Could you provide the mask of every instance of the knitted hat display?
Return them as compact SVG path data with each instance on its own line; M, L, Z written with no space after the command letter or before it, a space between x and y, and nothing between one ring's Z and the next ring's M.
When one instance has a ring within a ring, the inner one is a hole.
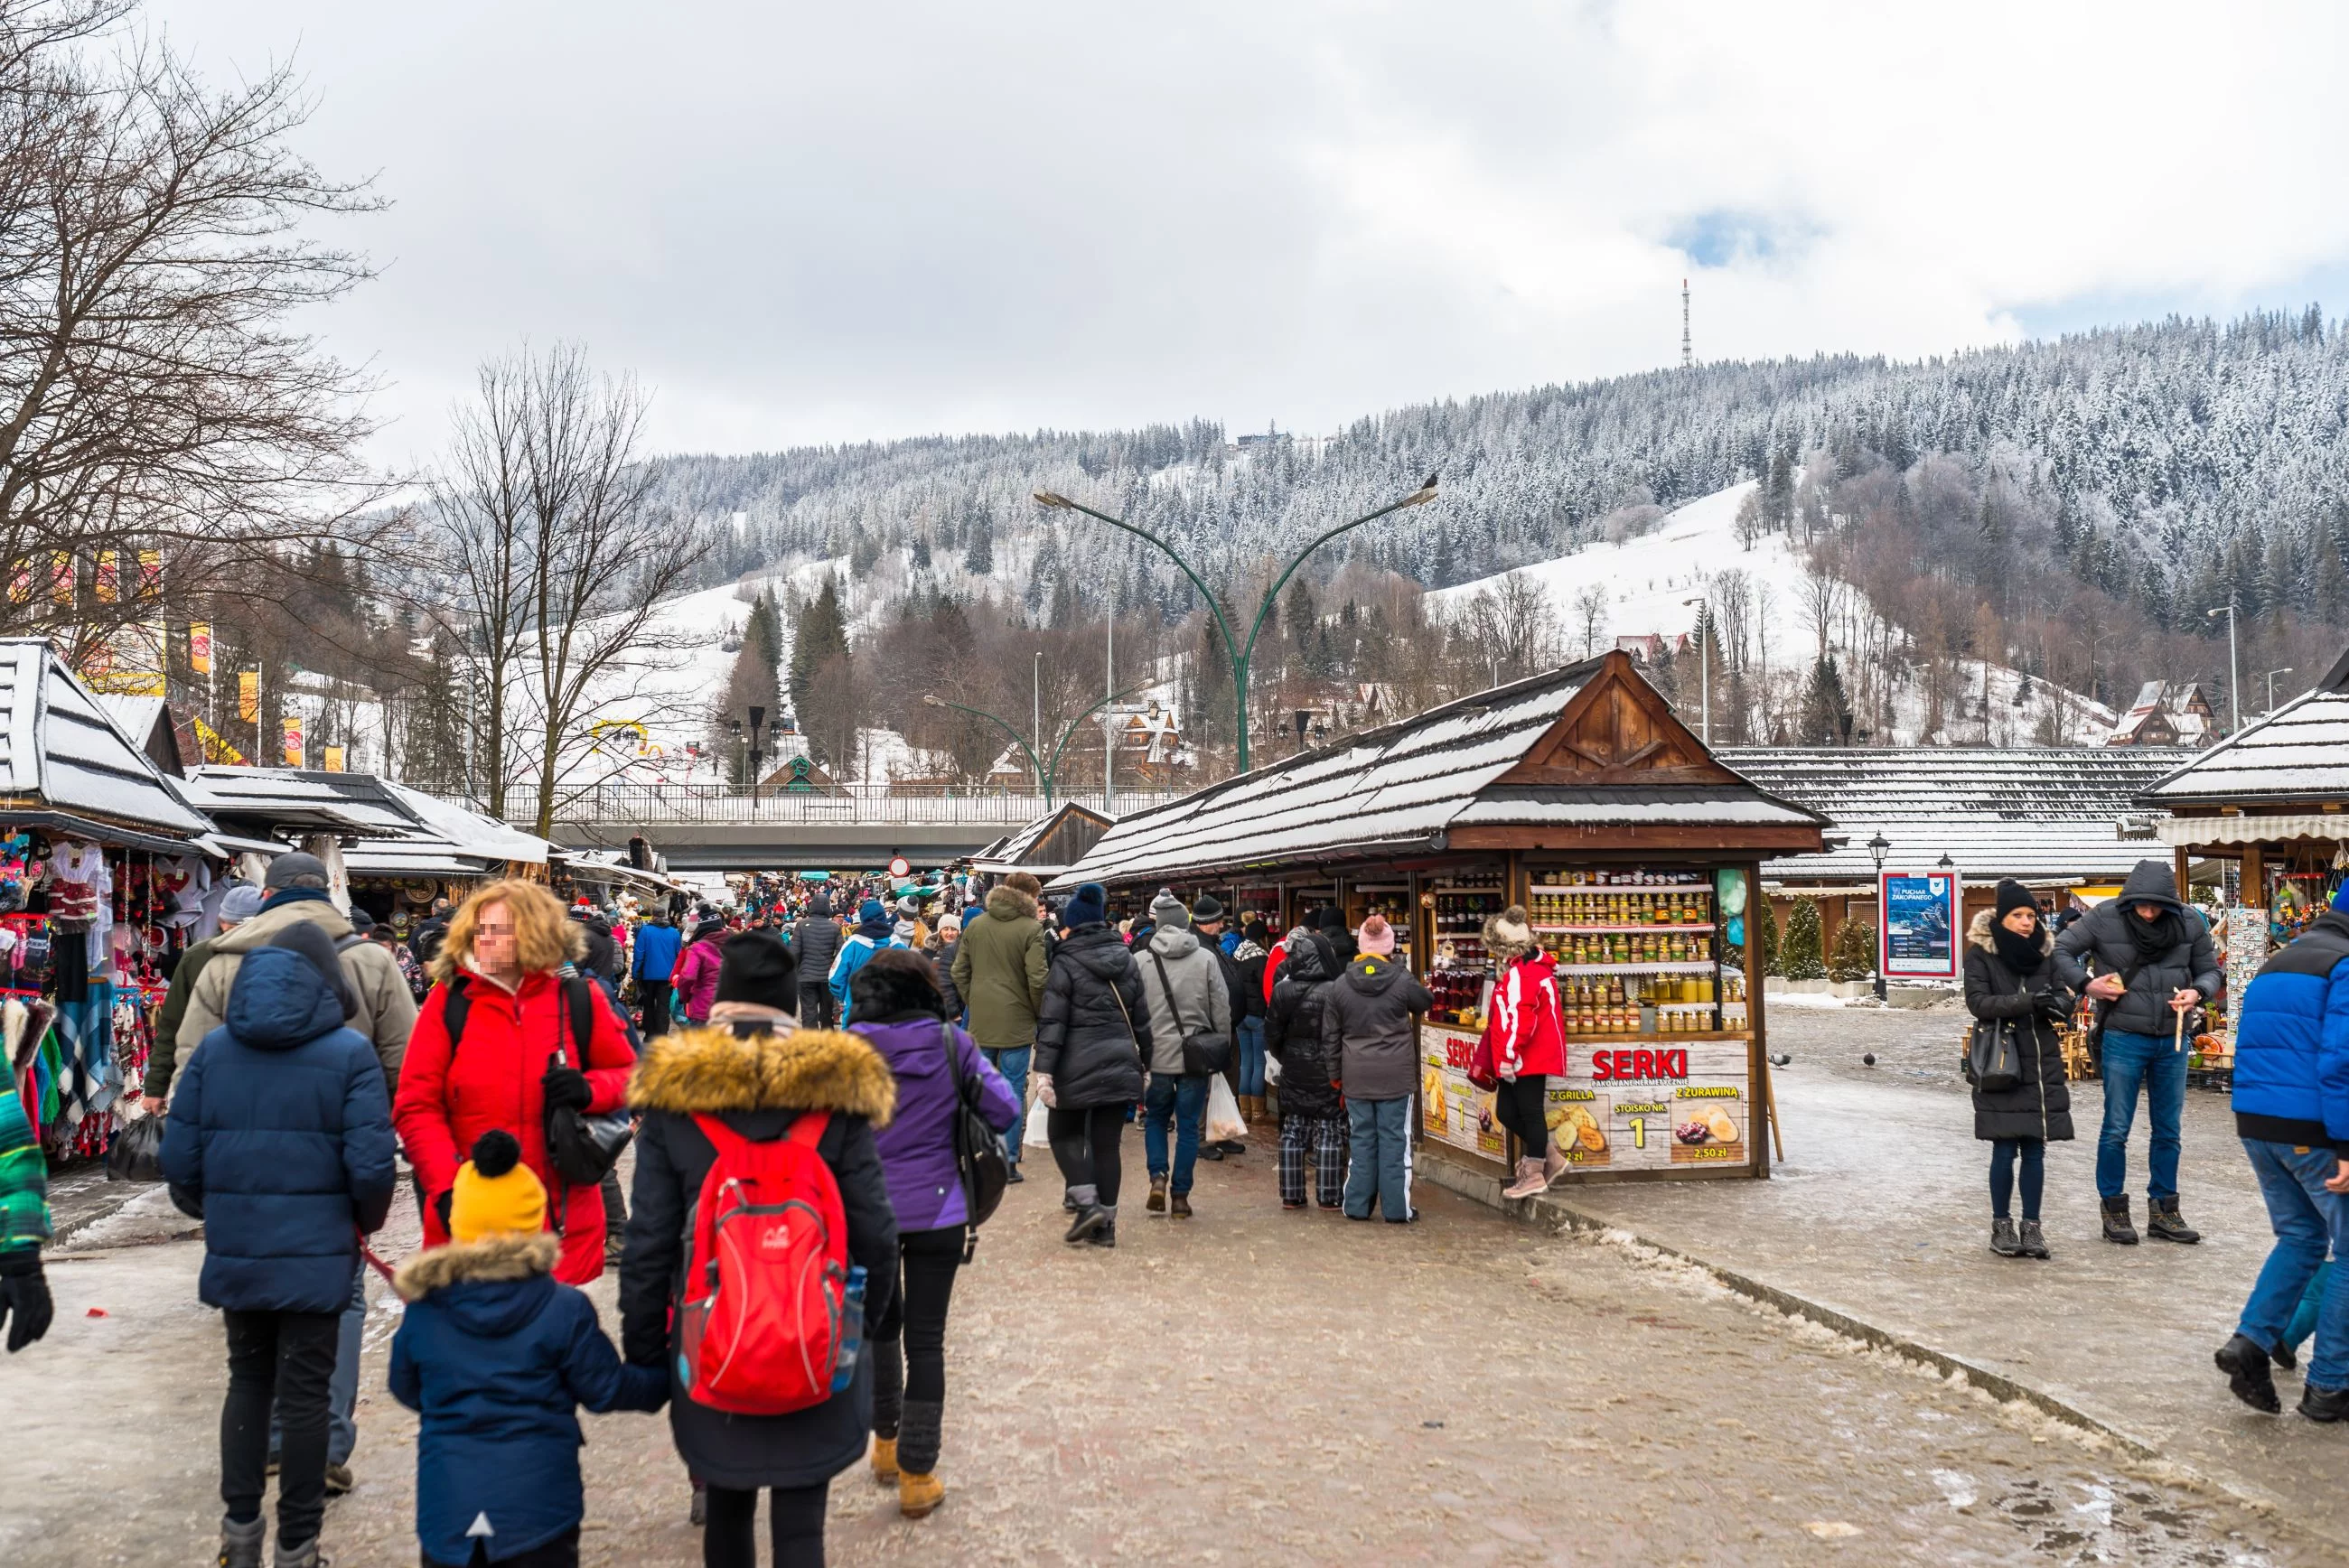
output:
M494 1128L476 1140L471 1160L460 1167L453 1187L449 1226L452 1240L469 1243L494 1233L536 1233L544 1227L546 1190L535 1173L521 1162L522 1147L512 1134Z
M1360 953L1379 956L1392 955L1396 944L1396 935L1392 927L1382 916L1373 913L1361 926L1356 939Z

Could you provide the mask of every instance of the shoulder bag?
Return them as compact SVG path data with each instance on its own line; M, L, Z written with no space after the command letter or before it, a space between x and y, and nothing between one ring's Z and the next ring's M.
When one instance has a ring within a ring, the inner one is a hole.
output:
M1232 1058L1233 1044L1230 1037L1208 1031L1192 1032L1182 1014L1162 955L1154 950L1151 955L1163 986L1181 1043L1182 1060L1185 1076L1221 1073ZM1216 983L1222 983L1219 973Z
M2022 1079L2022 1041L2017 1037L2019 1030L2035 1028L2032 1016L2018 1019L1976 1019L1971 1027L1965 1065L1965 1078L1978 1089L1986 1093L2000 1093L2018 1087ZM2017 995L2027 994L2019 987Z
M611 1170L633 1136L634 1123L626 1109L594 1114L572 1109L547 1108L544 1113L544 1140L549 1165L563 1182L570 1186L596 1186ZM565 1013L580 1066L585 1069L593 1029L592 982L576 974L562 976ZM471 1009L469 977L460 974L448 983L442 1016L452 1063L462 1037ZM550 1057L550 1064L569 1065L558 1030L558 1044ZM560 1231L560 1209L554 1212Z
M950 1125L958 1172L965 1192L968 1211L963 1261L968 1263L976 1251L977 1227L991 1217L1000 1203L1009 1178L1009 1163L1002 1141L978 1109L978 1084L962 1070L953 1026L941 1021L940 1033L957 1100Z

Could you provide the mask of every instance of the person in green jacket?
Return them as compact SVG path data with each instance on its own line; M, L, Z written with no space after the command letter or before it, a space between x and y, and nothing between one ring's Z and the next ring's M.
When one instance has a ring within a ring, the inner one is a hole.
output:
M1026 1109L1027 1085L1050 958L1044 924L1039 917L1040 882L1027 872L1013 872L987 895L983 916L965 922L950 968L952 983L968 1009L968 1031ZM1025 1118L1004 1135L1009 1181L1023 1181L1018 1168Z
M13 1062L9 1072L0 1073L0 1322L6 1325L6 1348L11 1354L43 1337L50 1325L54 1311L41 1261L41 1245L53 1233L46 1191L47 1161L16 1091Z
M177 1065L177 1036L197 979L215 952L217 935L191 944L182 954L173 972L160 1012L143 1079L142 1108L150 1115L163 1114ZM221 936L260 912L266 896L260 888L242 883L231 889L223 898L218 914Z

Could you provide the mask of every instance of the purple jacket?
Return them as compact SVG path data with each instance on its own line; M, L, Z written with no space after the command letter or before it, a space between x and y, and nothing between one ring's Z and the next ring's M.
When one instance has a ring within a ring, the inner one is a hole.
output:
M706 1022L714 1002L722 955L720 944L722 934L690 944L673 973L674 988L688 1019L695 1023Z
M864 1037L881 1055L897 1079L897 1106L892 1120L874 1135L901 1233L963 1224L968 1212L951 1140L956 1086L941 1042L949 1035L960 1057L962 1076L975 1087L981 1117L999 1131L1009 1131L1019 1121L1023 1109L1005 1078L981 1054L968 1035L932 1017L853 1025L848 1029Z

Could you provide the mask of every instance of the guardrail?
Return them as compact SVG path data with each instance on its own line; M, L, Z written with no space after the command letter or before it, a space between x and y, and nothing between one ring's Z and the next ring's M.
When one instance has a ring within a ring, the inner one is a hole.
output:
M1050 809L1040 793L1009 791L935 794L904 792L885 785L853 784L804 791L763 786L756 792L713 782L707 784L609 784L555 791L554 822L591 822L622 828L707 825L871 824L1019 827L1031 821ZM530 786L510 789L504 800L503 820L526 828L536 820L540 791ZM1108 810L1120 816L1180 798L1181 791L1120 790ZM1052 807L1071 800L1102 810L1101 792L1056 795Z

